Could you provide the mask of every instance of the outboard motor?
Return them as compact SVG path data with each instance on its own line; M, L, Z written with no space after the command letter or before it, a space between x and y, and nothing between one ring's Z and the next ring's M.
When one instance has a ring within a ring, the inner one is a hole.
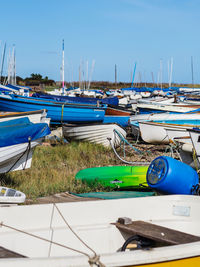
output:
M197 194L199 187L199 177L197 172L193 168L188 165L170 157L164 156L159 156L151 162L147 171L147 177L146 175L147 182L150 187L159 191L166 194Z

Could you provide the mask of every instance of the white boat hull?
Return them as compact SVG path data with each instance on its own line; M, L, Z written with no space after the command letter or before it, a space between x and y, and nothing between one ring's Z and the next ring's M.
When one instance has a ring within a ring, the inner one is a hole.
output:
M130 125L131 123L132 122L147 121L151 121L168 120L199 120L200 118L200 113L174 113L176 114L172 113L166 112L164 113L159 113L141 114L135 115L130 117Z
M179 245L168 246L153 248L149 250L138 250L123 252L118 252L130 234L125 234L117 229L112 223L116 222L119 217L128 217L134 220L140 220L198 236L200 236L200 230L199 226L200 218L200 200L198 196L184 195L171 195L129 199L108 200L70 203L49 204L9 207L1 209L1 225L0 229L1 237L1 246L27 257L29 258L0 259L0 264L5 267L11 266L20 267L27 266L31 267L35 266L62 267L67 266L86 267L90 266L88 262L88 257L77 252L69 249L67 247L73 248L82 251L92 257L94 253L84 245L72 232L66 224L66 221L79 237L100 256L100 260L106 267L133 266L137 266L141 265L150 266L154 263L161 266L196 266L189 261L188 265L181 265L182 259L199 258L200 254L200 242L196 242ZM180 264L170 265L177 260ZM43 238L43 239L33 237L30 234ZM162 263L168 263L169 265L162 265ZM18 232L18 229L26 233ZM57 245L52 243L56 241Z
M0 112L0 122L7 121L15 119L23 118L28 117L30 121L30 122L35 123L47 123L49 126L50 122L50 119L45 117L47 116L47 114L46 110L37 110L39 111L23 112Z
M174 103L168 104L169 103L164 104L154 103L138 103L137 106L137 108L139 108L151 110L170 111L168 112L182 112L180 113L192 111L199 108L200 106L198 105L192 107L186 104L178 104Z
M82 141L92 142L93 143L100 144L107 147L110 146L110 142L115 147L119 146L121 140L118 135L115 131L119 132L123 137L124 138L126 138L126 132L123 128L116 124L112 124L108 123L109 124L104 124L84 125L80 126L76 125L67 125L67 124L63 126L63 135L67 140Z
M189 126L189 125L180 126L178 125L168 124L164 123L146 122L139 122L139 127L141 136L143 140L144 141L148 143L155 144L169 144L170 139L168 135L167 130L173 130L171 133L171 139L173 139L176 137L180 137L189 136L189 134L186 129L190 129L194 127L194 125Z
M31 167L32 156L34 147L39 144L40 140L37 140L30 143L30 150L28 142L26 143L3 147L0 148L0 173L5 173L10 171L14 171L26 169Z

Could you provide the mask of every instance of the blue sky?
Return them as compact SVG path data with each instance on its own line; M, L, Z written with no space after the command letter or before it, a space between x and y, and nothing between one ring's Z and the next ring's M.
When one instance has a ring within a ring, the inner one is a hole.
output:
M130 82L135 62L137 62L135 79L147 82L152 82L152 73L156 82L161 65L163 82L168 82L168 63L173 56L173 71L172 82L192 83L191 66L191 56L193 57L194 83L200 83L200 35L199 31L200 21L200 0L6 0L0 0L1 13L0 20L1 29L0 33L0 58L5 41L7 45L7 56L14 43L16 48L16 67L17 75L24 78L33 73L38 73L56 80L61 80L60 69L62 62L62 39L65 39L65 81L78 80L79 74L79 66L81 61L86 74L86 62L88 61L88 71L91 72L92 61L95 60L95 65L92 80L105 81L115 81L114 68L116 63L118 74L118 81ZM5 76L7 67L5 64L4 71Z

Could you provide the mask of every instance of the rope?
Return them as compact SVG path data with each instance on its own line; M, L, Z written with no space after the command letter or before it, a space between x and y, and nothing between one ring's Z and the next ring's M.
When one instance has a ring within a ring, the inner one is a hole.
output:
M96 252L85 243L77 234L68 223L65 219L61 212L55 203L53 203L53 208L52 212L51 219L50 227L52 230L51 240L32 234L22 230L16 228L5 224L2 222L1 221L0 226L4 226L5 227L16 231L33 237L50 243L48 257L50 257L50 253L52 245L52 244L68 249L84 255L88 257L88 262L91 267L95 265L98 267L106 267L100 260L100 256L96 254ZM78 239L78 240L90 250L94 253L94 256L91 256L85 252L75 249L59 243L57 242L52 241L53 237L53 230L51 226L52 224L53 216L54 212L54 208L56 208L61 217L72 232Z
M114 137L116 140L116 133L118 135L122 142L124 142L124 145L126 143L128 145L136 152L139 154L143 153L138 149L131 145L116 129L112 130L114 131Z
M62 106L61 117L61 125L63 121L64 106L64 103Z
M55 203L53 203L53 204L57 210L61 217L65 223L76 237L77 237L79 241L83 244L90 250L94 253L95 256L97 256L96 252L85 243L77 234L68 223L65 219L64 217Z
M192 154L194 163L197 173L199 173L200 169L199 171L198 164L198 159L197 158L195 149L193 149L193 156Z
M136 164L141 165L148 165L151 163L149 162L133 162L127 161L121 158L117 152L112 142L111 143L111 138L107 138L111 146L111 147L113 150L116 156L123 162L130 165Z
M2 221L0 224L0 226L3 226L12 230L25 234L33 237L37 239L44 240L42 241L48 242L61 247L64 248L80 253L86 256L90 259L90 256L86 253L81 251L67 246L54 241L49 240L45 238L35 235L19 229L8 225L3 223Z
M92 257L88 254L84 252L67 246L53 241L27 232L16 228L3 223L2 221L0 224L0 225L15 231L28 235L37 239L39 239L43 241L48 242L52 244L56 245L60 247L68 249L73 251L84 255L88 257L89 258L88 262L90 265L91 266L95 265L99 267L107 267L102 263L100 261L100 256L96 255L96 254Z
M14 163L8 170L6 173L10 172L19 161L26 153L27 151L27 158L26 156L25 166L23 167L23 171L25 169L27 162L28 156L30 152L31 148L31 137L29 137L28 140L28 144L26 149L21 155Z
M29 136L28 141L27 154L25 164L23 168L23 171L26 167L26 163L27 165L28 158L31 148L31 136L30 138Z

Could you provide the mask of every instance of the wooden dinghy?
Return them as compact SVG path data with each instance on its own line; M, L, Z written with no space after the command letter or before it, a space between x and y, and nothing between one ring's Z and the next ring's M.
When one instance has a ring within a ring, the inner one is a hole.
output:
M122 107L118 106L108 105L107 109L106 107L105 115L123 116L130 116L133 112L132 110L128 110Z
M115 147L119 146L121 140L119 136L116 132L117 131L124 138L126 138L126 130L117 124L113 123L109 123L101 124L103 123L100 124L87 124L79 125L69 124L65 124L62 126L64 139L65 138L69 141L85 141L103 145L104 146L108 147L112 143Z
M111 267L140 266L150 267L154 266L161 267L169 266L176 267L188 266L193 267L199 266L200 262L200 231L199 227L200 219L199 211L200 207L200 201L199 196L179 195L170 195L166 196L153 196L151 197L77 202L71 203L61 203L53 204L12 206L1 209L1 240L0 245L20 257L15 259L3 258L0 259L0 264L5 267L28 267L38 266L59 267L74 266L78 267L101 266Z

